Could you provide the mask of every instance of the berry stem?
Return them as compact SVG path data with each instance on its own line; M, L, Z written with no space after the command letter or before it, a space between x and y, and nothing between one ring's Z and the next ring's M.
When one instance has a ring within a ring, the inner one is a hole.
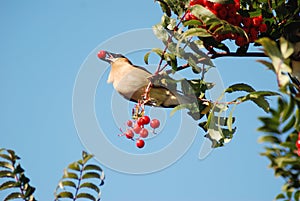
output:
M166 53L170 43L170 41L171 43L174 36L175 35L171 34L168 39L160 59L157 69L154 74L154 75L158 75L160 72L166 68L167 64L163 67L161 67L164 57L164 56ZM176 25L173 30L178 30L178 29L180 25L183 21L187 13L187 10L186 10L182 17L181 17L179 21Z

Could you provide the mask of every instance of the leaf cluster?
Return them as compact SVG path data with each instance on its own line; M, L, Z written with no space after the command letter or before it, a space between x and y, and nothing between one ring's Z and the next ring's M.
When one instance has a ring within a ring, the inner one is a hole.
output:
M59 183L54 194L55 196L55 200L58 201L63 199L82 200L86 200L99 201L101 196L101 192L100 188L104 183L105 176L103 170L97 165L89 163L89 161L93 156L83 151L82 155L82 159L81 159L70 164L68 166L64 171L62 178Z
M299 201L300 199L300 158L297 154L296 142L298 138L298 132L296 132L300 130L300 101L296 99L291 94L287 99L283 97L278 97L277 108L270 109L270 116L264 117L259 118L263 125L257 129L267 134L260 137L258 141L261 143L265 143L269 146L265 146L265 151L260 155L267 157L270 161L269 167L273 169L276 177L277 175L281 177L286 181L282 188L283 193L279 194L276 199L292 200Z
M21 199L25 201L35 201L34 195L35 189L34 187L30 185L30 180L25 174L25 170L24 170L19 162L20 157L16 155L14 151L9 149L0 149L0 191L8 191L8 195L4 198L4 201L12 200L17 199Z

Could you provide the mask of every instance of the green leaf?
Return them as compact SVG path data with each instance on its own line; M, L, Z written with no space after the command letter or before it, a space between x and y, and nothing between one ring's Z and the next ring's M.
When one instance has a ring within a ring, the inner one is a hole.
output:
M201 28L192 28L188 30L183 34L183 37L184 39L190 37L198 36L199 37L211 37L211 34L206 31L208 30Z
M200 26L204 24L200 21L198 20L188 20L190 21L186 21L182 24L185 26Z
M249 95L247 95L251 98L249 99L254 99L252 98L256 99L261 97L270 96L280 96L280 94L276 92L268 91L257 91L249 93Z
M77 181L79 179L77 174L71 172L65 171L63 177L64 178L76 179Z
M0 191L10 188L12 188L16 187L16 182L14 181L7 181L3 183L0 185Z
M81 184L79 188L87 188L91 189L95 191L99 194L100 192L100 190L98 186L92 183L84 183L82 184Z
M86 165L83 169L84 171L91 170L96 170L102 172L103 171L102 168L97 165L89 164L90 165Z
M156 0L154 1L158 1L163 12L167 14L166 15L170 17L172 15L171 10L171 9L165 1L161 0Z
M5 199L4 197L4 201L7 201L15 199L22 198L22 194L17 192L12 192L14 193L10 193Z
M288 41L282 37L280 39L280 47L283 58L286 59L288 58L293 54L294 50L293 45Z
M159 56L162 57L163 53L163 50L158 48L153 48L151 51L155 53Z
M147 64L148 66L149 62L148 64L149 60L149 57L151 53L151 51L150 51L146 53L144 57L144 61L146 65Z
M13 174L14 173L15 174L19 174L24 173L24 169L22 168L20 164L18 164L14 170Z
M284 133L288 131L294 127L292 126L294 126L296 121L296 117L294 116L292 116L292 117L288 123L286 124L282 130L282 133Z
M190 8L190 10L192 14L206 23L207 20L214 19L212 18L218 19L211 11L200 5L194 5L194 6Z
M87 172L89 173L85 173L82 177L82 179L96 178L100 179L101 177L102 176L98 173L96 172Z
M93 195L86 193L81 193L76 196L78 198L83 198L88 199L94 201L96 201L96 199Z
M295 201L299 201L300 199L300 190L299 190L295 192L294 197Z
M11 162L13 162L12 158L8 155L6 154L0 154L0 158L6 159L7 160Z
M261 136L258 140L259 143L266 143L266 142L270 143L274 143L279 144L281 142L280 139L274 136L268 135L264 136Z
M264 49L266 55L268 55L272 61L275 73L276 73L279 86L284 86L289 83L289 77L282 73L291 73L291 67L284 63L284 58L281 53L277 46L276 42L270 39L270 38L265 37L257 40L256 42L262 45L263 45Z
M1 161L0 162L0 167L8 169L13 170L14 168L9 162Z
M268 101L267 102L264 98L260 97L261 98L253 99L252 98L252 102L254 102L257 106L261 108L266 112L268 113L270 109L270 107Z
M152 29L153 29L153 31L157 38L163 41L163 42L167 42L169 38L169 34L168 33L165 29L161 24L156 24L158 25L154 25Z
M193 42L188 43L188 46L196 53L195 57L198 58L197 63L201 63L209 66L214 67L214 65L210 57L199 48L203 48L203 47L202 43L201 45L197 44L195 41L191 41Z
M233 118L233 113L234 109L233 108L230 112L229 116L228 117L226 125L227 125L229 131L232 132L232 128Z
M285 197L286 196L282 193L280 194L278 194L275 198L275 200L284 199Z
M288 105L288 107L284 107L284 111L282 117L282 121L284 122L293 114L295 106L295 101L293 97L290 97L290 101Z
M56 195L56 198L68 198L73 199L74 197L72 193L67 191L62 191L64 192L60 192L60 193Z
M30 180L29 178L28 178L23 174L22 173L19 179L20 182L24 184L28 184Z
M76 184L74 182L67 180L69 181L61 181L58 186L59 187L63 189L63 188L67 186L70 187L76 188Z
M280 168L281 167L288 165L295 165L300 163L300 159L299 157L295 158L291 158L287 156L282 156L284 157L277 157L275 160Z
M14 150L7 149L6 151L10 154L11 160L15 162L15 161L20 159L20 157L16 155Z
M275 72L275 71L274 67L272 63L264 60L257 60L257 62L261 63L266 66L269 70L271 70Z
M35 192L35 188L28 185L26 189L26 191L24 197L27 198L31 196L33 196L31 195Z
M93 155L91 154L86 153L88 152L83 151L82 153L82 157L84 161L87 161L85 163L93 157Z
M225 92L230 93L240 91L250 92L254 92L255 91L254 88L247 84L241 83L236 84L232 85L225 90Z
M80 171L80 166L78 162L74 162L68 165L68 169L70 169L76 171Z
M264 48L266 54L273 60L274 58L278 58L278 59L282 58L282 56L277 46L276 42L270 39L271 38L263 37L265 38L261 38L256 41L257 43L261 44Z
M14 174L10 171L2 170L0 172L0 178L6 178L4 177L9 178L14 178Z

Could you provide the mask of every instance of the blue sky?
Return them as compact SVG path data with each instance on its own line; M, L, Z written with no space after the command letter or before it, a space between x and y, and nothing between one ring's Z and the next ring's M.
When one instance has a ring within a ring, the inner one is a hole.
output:
M40 200L52 200L55 188L62 175L64 167L81 157L81 151L87 149L82 144L75 128L72 110L72 95L77 76L86 57L102 43L119 34L138 29L149 28L160 21L161 13L159 6L152 1L122 1L118 2L93 0L61 1L31 1L1 0L0 5L1 43L0 54L0 90L1 94L0 105L0 120L1 136L0 147L14 149L22 157L22 164L31 180L31 184L37 188L35 196ZM282 180L273 176L272 170L267 168L269 162L258 154L263 150L263 145L257 143L257 139L261 134L255 130L260 124L256 117L265 113L250 103L239 105L236 111L238 131L233 140L225 147L214 151L204 160L198 160L199 149L204 141L203 132L199 130L192 146L180 160L162 171L144 175L134 175L121 173L102 165L106 174L106 182L102 189L102 200L117 201L154 201L200 200L213 201L219 200L226 201L271 201L280 190ZM221 76L225 86L240 82L249 83L257 89L266 89L277 90L274 75L252 59L220 58L214 61ZM107 111L96 113L108 131L109 139L116 145L135 153L136 149L127 146L127 141L117 137L118 129L107 106ZM160 142L166 143L175 131L167 130L175 124L168 121L162 133L161 141L153 140L153 146L146 147L143 153L161 146ZM96 108L101 107L101 100L106 105L114 90L110 85L97 89L96 98L97 103ZM128 54L134 63L143 64L142 54ZM165 119L169 114L169 109L161 114ZM0 201L5 195L0 191Z

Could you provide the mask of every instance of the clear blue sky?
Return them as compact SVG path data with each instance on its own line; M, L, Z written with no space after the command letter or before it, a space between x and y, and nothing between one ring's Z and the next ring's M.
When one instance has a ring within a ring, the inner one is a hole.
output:
M159 6L152 1L122 1L70 0L32 1L0 0L0 22L1 28L0 47L0 90L1 94L0 105L0 121L1 135L0 147L10 148L15 150L21 156L23 166L31 180L31 184L37 188L35 196L40 200L53 200L53 193L65 167L70 163L81 158L81 150L86 150L79 138L74 123L72 111L72 97L75 81L81 65L92 50L108 39L124 32L142 28L149 28L160 21L161 13ZM203 132L199 130L194 142L186 154L174 164L168 168L155 173L144 175L133 175L120 173L102 165L106 174L106 182L102 189L102 200L115 201L176 201L183 200L194 201L198 200L215 201L270 201L280 190L282 180L273 176L272 170L267 168L268 160L258 155L263 149L263 145L257 143L257 139L261 134L255 130L260 124L256 117L265 113L250 103L245 103L236 109L238 131L235 137L226 147L216 150L202 161L198 159L199 149L203 142ZM274 75L252 59L241 59L224 58L214 61L222 77L225 86L239 82L251 83L256 89L276 89L275 79ZM106 113L107 117L101 124L107 124L111 141L116 140L116 147L121 139L115 137L118 133L118 129L114 124L110 114ZM108 85L104 91L97 90L96 101L101 97L100 93L107 94L112 94L112 87ZM135 63L143 64L143 58L137 54L131 58ZM0 200L5 197L1 191ZM169 135L165 131L164 136Z

